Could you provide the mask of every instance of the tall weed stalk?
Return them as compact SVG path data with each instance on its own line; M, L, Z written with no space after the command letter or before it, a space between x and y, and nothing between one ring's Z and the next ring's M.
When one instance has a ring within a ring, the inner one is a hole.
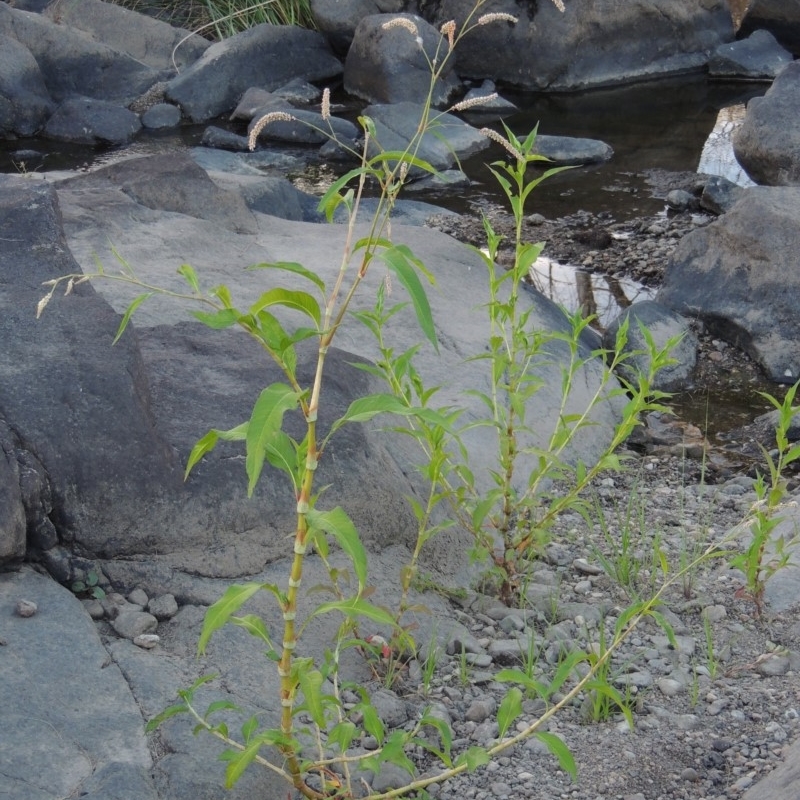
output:
M248 493L252 494L267 464L282 473L294 490L296 518L285 585L256 582L232 585L207 611L198 645L201 654L222 625L236 624L258 639L279 675L280 723L264 728L256 716L247 719L237 735L215 716L234 707L224 700L202 712L195 696L208 677L179 693L179 701L148 723L149 730L180 713L225 743L226 785L232 786L252 762L277 773L302 796L314 800L355 797L354 773L392 763L415 773L409 752L420 747L433 757L439 768L394 790L367 793L372 800L403 796L480 766L529 736L539 736L573 775L576 768L564 743L541 729L550 718L587 688L616 699L604 681L610 656L645 615L657 618L660 592L620 613L612 639L600 654L570 653L548 679L538 680L521 670L503 670L496 679L513 684L498 708L499 740L488 747L469 747L455 754L451 728L435 715L425 713L407 730L387 730L372 706L366 688L347 684L361 700L350 710L342 699L341 653L349 649L368 650L358 628L365 620L394 632L385 655L417 648L402 619L413 606L410 593L423 545L457 521L473 534L476 555L488 556L499 578L499 594L510 602L516 599L520 582L559 513L570 508L588 513L580 493L601 470L621 468L615 451L633 429L640 413L658 406L651 375L669 360L668 350L651 347L650 372L621 387L612 376L622 361L627 328L621 327L614 353L588 352L580 343L588 321L574 315L564 332L545 332L534 326L531 305L523 301L527 273L543 246L522 241L522 217L531 192L556 169L531 178L527 168L542 158L535 153L536 131L524 138L487 132L511 155L491 168L507 195L515 220L515 264L506 272L495 266L500 238L486 221L488 249L483 255L489 283L488 316L491 330L485 359L492 377L492 390L476 393L486 412L485 420L461 424L461 408L435 407L436 387L427 387L414 367L415 348L396 354L387 327L399 306L387 306L386 290L379 291L373 309L357 316L375 336L382 356L369 369L386 380L390 391L358 398L327 432L318 426L327 355L365 277L376 262L382 262L406 290L425 340L438 346L424 284L435 278L409 248L392 243L389 222L394 202L410 170L436 171L418 155L422 136L435 128L437 116L431 101L434 86L457 43L474 25L515 21L507 13L478 16L481 0L458 32L454 21L444 24L438 52L429 61L432 83L416 135L403 151L381 151L371 119L361 118L365 142L358 166L334 183L320 202L329 219L342 206L350 219L339 268L332 281L296 262L258 264L258 269L305 283L305 290L272 286L247 308L237 308L226 285L204 290L192 266L180 266L186 291L169 291L143 284L123 260L123 272L70 275L52 282L36 313L41 315L59 285L69 294L77 284L97 277L132 284L142 291L123 314L117 339L141 304L157 293L196 304L195 318L213 329L239 327L252 337L283 373L283 379L262 389L247 420L229 430L211 430L196 443L189 456L185 475L222 440L244 442ZM323 508L314 479L332 436L344 425L368 421L392 413L422 448L421 472L428 489L412 503L418 526L416 543L400 576L400 600L393 610L371 603L367 554L353 522L342 507ZM334 599L316 605L304 620L298 619L298 602L306 557L313 547L327 565L331 543L347 556L354 578L352 591L332 566L329 570ZM570 459L571 445L594 422L593 411L611 399L622 405L622 416L597 463L587 464ZM529 419L529 403L543 385L537 367L561 362L558 421L542 440L537 421ZM493 430L498 444L497 468L488 476L474 476L464 439L474 427ZM318 660L303 654L302 630L309 619L330 615L338 622L333 646ZM584 409L572 410L568 403L579 375L601 355L608 359ZM259 616L240 612L258 592L273 597L284 622L277 641ZM522 712L523 692L551 699L557 691L563 696L539 718L512 735L511 727ZM381 196L365 237L356 232L360 203L367 180L377 184ZM297 370L297 346L309 340L317 345L316 365L312 379L303 384ZM284 418L298 413L304 421L304 436L295 439L284 430ZM352 749L363 736L373 737L378 747L369 753ZM298 314L302 322L293 326L281 321L275 311ZM410 18L400 17L387 23L417 32ZM270 120L269 114L255 126L251 141ZM580 678L578 668L584 662L590 666ZM277 761L262 753L276 750Z

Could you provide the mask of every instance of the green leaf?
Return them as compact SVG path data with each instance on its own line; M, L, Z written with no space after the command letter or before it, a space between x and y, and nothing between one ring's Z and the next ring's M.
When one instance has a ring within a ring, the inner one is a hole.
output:
M201 634L198 643L198 652L204 655L206 646L212 634L225 625L233 614L251 597L257 592L262 589L263 585L256 582L245 584L231 584L221 598L209 607L206 613Z
M355 619L364 618L393 627L395 626L395 619L389 612L374 605L360 598L352 598L345 600L334 601L320 605L311 613L310 617L334 611L338 611L347 617Z
M124 313L116 334L112 342L112 346L117 343L123 334L133 314L140 305L155 294L155 292L149 292L138 296L129 305Z
M188 713L188 706L184 703L183 703L170 706L162 711L148 722L145 727L145 732L149 733L153 731L165 721L181 713Z
M355 724L349 720L345 719L333 726L328 733L327 738L327 745L329 746L334 744L338 746L340 752L344 753L349 749L357 731Z
M380 746L383 742L385 734L385 726L372 705L367 703L357 705L357 709L361 711L363 719L362 722L364 728L368 734L375 738Z
M413 257L407 247L400 245L381 252L380 257L395 274L410 296L421 329L438 353L438 344L430 306L424 289L411 260Z
M224 710L240 711L239 707L229 700L219 700L211 703L208 707L203 718L207 720L209 716L219 711Z
M317 670L299 669L298 676L299 684L304 696L304 700L303 709L308 712L315 724L321 728L325 728L325 722L324 709L321 690L323 682L323 675Z
M184 475L184 481L188 476L192 469L202 457L212 450L213 450L219 440L230 441L245 440L248 423L243 423L227 431L222 431L214 429L210 431L197 442L190 453Z
M269 648L273 647L266 624L260 616L253 614L250 614L239 617L233 616L229 617L231 623L246 630L250 634L266 643Z
M366 422L378 415L384 413L406 415L410 413L408 406L397 397L389 394L375 394L353 400L343 416L333 424L330 435L347 423L354 422Z
M465 764L469 772L473 772L478 768L487 764L491 761L490 757L485 749L477 746L473 746L459 755L454 766L458 767Z
M564 742L557 735L547 732L541 732L537 731L534 735L546 745L550 751L558 760L561 769L568 773L573 780L577 780L577 768L573 756Z
M183 264L177 270L180 275L183 276L189 286L198 294L200 294L200 288L197 276L193 268L187 264Z
M307 519L311 527L319 529L332 536L351 560L359 585L359 595L363 592L366 585L367 575L367 555L354 524L347 514L339 506L329 511L321 512L311 508L307 513Z
M501 702L497 716L499 731L499 736L502 738L506 733L515 719L521 714L523 694L517 687L512 687L506 694Z
M319 329L321 322L321 313L319 304L313 296L305 292L278 288L274 288L264 293L250 308L250 313L256 315L263 309L276 305L299 311L312 319Z
M207 327L218 330L230 327L237 323L239 316L238 312L232 308L224 308L215 312L191 311L192 315Z
M495 675L495 680L499 682L509 682L518 683L523 686L526 690L535 692L537 696L544 698L549 696L548 688L540 682L532 678L524 672L518 669L503 669Z
M298 263L294 262L268 262L255 264L247 268L250 270L261 269L274 269L297 274L307 279L316 285L324 295L326 291L326 287L324 281L315 273Z
M231 789L238 781L246 769L254 760L263 744L259 736L248 744L244 750L240 752L230 760L226 769L226 774L225 785L226 789Z
M255 405L247 428L246 445L246 468L248 476L248 496L252 496L253 491L260 476L268 446L273 444L277 433L281 430L284 414L297 406L300 394L285 384L273 384L262 391Z

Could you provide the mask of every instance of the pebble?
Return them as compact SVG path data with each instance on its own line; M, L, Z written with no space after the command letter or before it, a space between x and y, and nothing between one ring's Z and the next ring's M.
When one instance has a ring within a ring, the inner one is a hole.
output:
M146 605L148 611L159 620L165 620L174 617L178 611L178 605L175 597L171 594L166 594L150 600Z
M157 646L160 640L159 636L155 634L140 634L133 639L134 644L144 649L152 649Z
M149 599L147 594L140 588L136 588L129 593L127 598L130 603L145 608L148 604Z
M760 659L756 666L756 671L760 674L766 677L772 677L785 675L790 670L790 656L782 654L772 654L764 658Z
M159 621L152 615L142 611L124 611L116 616L112 621L112 626L119 636L132 640L143 634L149 634L156 630Z
M25 599L20 599L16 604L16 612L20 617L27 618L34 616L38 610L37 604L33 601Z

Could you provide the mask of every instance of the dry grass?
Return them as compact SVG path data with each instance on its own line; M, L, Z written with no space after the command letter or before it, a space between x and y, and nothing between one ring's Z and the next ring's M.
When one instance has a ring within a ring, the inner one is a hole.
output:
M173 25L197 32L211 39L225 38L259 23L290 24L313 28L314 24L308 0L109 0L117 4L149 15Z

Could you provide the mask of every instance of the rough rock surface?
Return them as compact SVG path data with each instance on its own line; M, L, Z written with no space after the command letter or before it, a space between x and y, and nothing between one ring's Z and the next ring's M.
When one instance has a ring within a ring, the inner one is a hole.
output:
M431 62L447 53L447 43L438 30L420 17L412 14L378 14L363 18L357 27L345 61L344 72L344 87L346 91L371 103L382 104L405 102L423 103L431 90ZM451 57L444 66L432 90L431 100L435 107L444 107L461 85L453 71L454 61ZM395 24L402 19L410 28Z
M715 50L708 64L709 74L715 78L751 80L772 80L792 59L792 54L780 46L772 34L764 30L758 30L745 39L732 43L721 45Z
M54 108L37 63L30 51L17 41L5 35L0 34L0 135L12 133L21 136L29 136L39 131Z
M684 315L701 318L711 331L738 345L759 362L772 380L793 384L800 375L800 346L797 296L800 289L800 275L796 268L797 237L800 209L800 187L753 187L743 191L741 197L728 212L712 223L687 235L674 252L657 296L658 301Z
M167 88L167 98L181 106L186 117L198 123L232 111L247 88L255 86L271 91L297 77L311 82L329 79L341 74L342 64L333 54L323 36L317 32L293 26L277 26L262 24L213 45L191 66L170 82Z
M800 128L797 124L797 110L800 106L800 62L793 62L782 70L763 97L752 99L748 104L744 121L734 135L733 141L734 151L737 160L756 183L775 186L785 186L800 185Z
M498 79L527 89L572 90L703 69L716 46L733 40L734 34L730 11L726 0L712 0L699 4L693 0L659 0L655 2L620 2L616 0L574 0L566 2L564 14L549 0L520 5L512 0L503 0L491 6L491 12L506 12L519 19L516 25L502 22L481 26L469 34L458 56L458 72L463 77ZM440 0L427 7L426 16L436 27L453 18L461 25L473 6L472 0ZM648 32L645 38L636 37L636 30Z
M793 52L795 56L800 55L800 0L748 0L739 31L740 35L746 35L757 30L766 30L770 32L786 47Z

